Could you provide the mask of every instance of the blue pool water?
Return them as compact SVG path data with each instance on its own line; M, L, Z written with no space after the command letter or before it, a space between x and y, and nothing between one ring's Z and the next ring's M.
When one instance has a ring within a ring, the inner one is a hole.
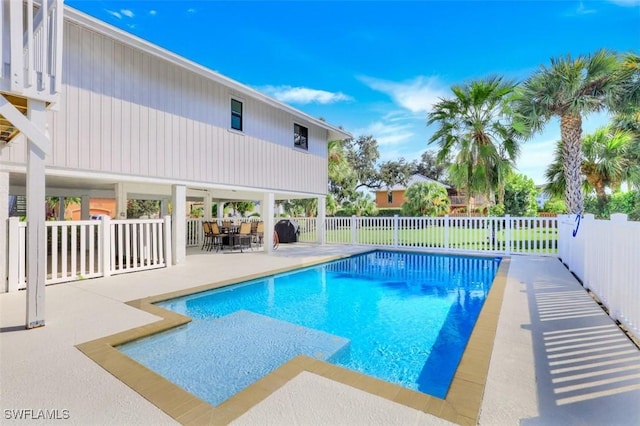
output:
M193 318L191 323L173 330L123 345L119 349L142 364L212 404L217 405L294 357L301 354L325 360L347 368L438 397L444 398L499 265L500 259L377 251L370 253L160 303L160 306Z

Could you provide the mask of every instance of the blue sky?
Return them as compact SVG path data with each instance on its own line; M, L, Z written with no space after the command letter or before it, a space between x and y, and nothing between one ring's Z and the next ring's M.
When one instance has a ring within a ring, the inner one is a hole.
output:
M439 97L448 97L451 85L496 74L520 82L556 56L588 54L602 48L640 53L640 0L584 1L326 1L125 1L65 0L66 4L261 91L316 117L322 117L332 124L342 126L356 137L371 134L378 140L382 160L416 159L427 149L436 149L426 143L434 129L426 127L426 114ZM541 184L544 169L550 160L554 144L559 137L559 125L551 122L545 131L524 144L517 168ZM600 114L589 117L583 125L585 133L607 123L607 116Z

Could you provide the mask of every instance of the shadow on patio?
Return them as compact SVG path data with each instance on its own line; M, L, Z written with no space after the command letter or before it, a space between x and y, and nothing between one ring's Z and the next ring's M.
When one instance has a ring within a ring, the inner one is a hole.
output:
M541 425L596 424L619 425L640 424L640 351L578 283L573 279L556 279L553 283L539 281L527 285L531 324L524 327L531 330L533 344L540 417L521 420L522 425Z

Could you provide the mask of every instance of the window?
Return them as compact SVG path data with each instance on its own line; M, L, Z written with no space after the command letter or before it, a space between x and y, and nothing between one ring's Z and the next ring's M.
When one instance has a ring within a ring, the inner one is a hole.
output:
M304 149L308 149L308 129L305 127L294 123L294 146L298 148Z
M231 128L235 130L242 131L243 129L243 106L242 102L235 99L231 99Z
M388 195L388 204L392 204L393 202L393 194L390 190L387 195Z

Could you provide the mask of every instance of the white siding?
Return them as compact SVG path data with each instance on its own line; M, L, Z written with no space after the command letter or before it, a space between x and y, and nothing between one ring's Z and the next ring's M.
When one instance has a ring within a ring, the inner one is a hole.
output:
M229 184L272 189L325 194L327 185L326 143L327 131L259 101L234 93L228 88L171 63L78 25L65 22L64 37L64 82L58 112L49 112L49 130L53 144L46 165L68 169L185 180L201 183ZM26 150L23 136L18 136L12 146L0 151L0 162L26 164ZM230 96L243 100L244 134L230 131ZM309 151L293 149L293 121L309 128Z

